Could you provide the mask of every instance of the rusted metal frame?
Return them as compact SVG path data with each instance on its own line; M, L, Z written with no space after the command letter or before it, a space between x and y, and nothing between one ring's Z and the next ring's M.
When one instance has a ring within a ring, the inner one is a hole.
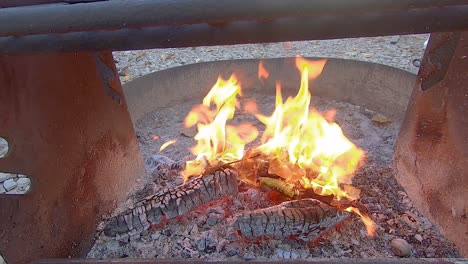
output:
M412 11L420 9L468 5L468 0L410 0L404 1L382 0L377 1L367 0L319 0L315 1L305 0L186 0L134 0L130 1L120 0L102 1L69 5L63 4L0 9L0 36L18 36L90 31L153 27L158 26L175 26L205 23L223 23L248 20L262 21L288 17L306 17L322 15L335 16L367 12Z
M449 32L432 34L419 72L397 140L393 161L396 178L405 189L409 196L416 206L427 217L441 229L442 233L456 245L461 255L468 256L468 241L466 237L468 230L468 221L466 208L468 181L468 114L468 31L463 32Z
M32 183L31 191L25 195L0 195L0 252L8 263L28 263L33 260L48 257L83 257L90 248L97 224L103 214L112 211L118 202L123 200L132 189L137 177L144 173L141 156L111 53L107 52L97 53L81 53L55 54L27 56L12 56L0 55L0 136L8 138L10 150L6 158L0 158L0 171L21 173L30 176Z
M104 50L125 50L159 48L187 47L211 45L228 45L246 43L254 43L337 38L375 36L435 32L468 29L468 5L439 8L420 9L407 11L383 12L373 12L335 16L331 15L305 18L286 18L261 23L252 21L236 22L219 25L198 24L175 27L163 27L136 29L126 29L114 31L80 32L57 35L55 34L18 37L6 37L0 38L0 52L7 54L42 52L62 52Z
M424 91L437 84L445 78L456 49L461 37L461 32L444 32L446 33L435 34L431 35L429 44L426 50L419 72L419 76L421 79L421 83L420 88Z

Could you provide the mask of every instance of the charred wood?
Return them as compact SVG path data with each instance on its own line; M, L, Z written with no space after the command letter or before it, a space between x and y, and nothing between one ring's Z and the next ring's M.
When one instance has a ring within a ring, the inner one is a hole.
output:
M195 208L228 195L234 195L238 193L237 176L237 172L230 169L223 169L212 173L194 177L183 185L172 188L165 189L158 193L147 197L135 204L133 208L121 214L110 219L109 223L104 227L104 235L111 237L119 237L136 234L148 229L152 225L156 225L160 223L165 219L169 219L183 215Z
M255 239L261 237L287 238L292 236L305 241L313 241L328 230L349 217L350 213L345 211L341 211L333 207L314 199L303 199L301 200L290 201L271 207L242 213L235 215L234 228L244 237L250 239Z

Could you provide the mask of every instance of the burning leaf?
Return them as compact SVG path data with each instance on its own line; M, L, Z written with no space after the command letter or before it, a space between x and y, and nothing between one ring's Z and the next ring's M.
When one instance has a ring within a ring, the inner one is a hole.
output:
M260 80L264 79L268 79L269 77L269 72L265 69L263 61L260 61L258 68L258 79Z
M177 142L177 140L170 140L161 145L161 146L159 150L161 152L171 145Z

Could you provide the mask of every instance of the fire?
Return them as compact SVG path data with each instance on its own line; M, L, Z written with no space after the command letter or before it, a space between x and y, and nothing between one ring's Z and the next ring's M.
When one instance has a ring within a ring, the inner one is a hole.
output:
M194 138L198 142L191 150L192 154L196 155L195 160L187 161L185 170L182 173L185 178L203 173L206 167L239 160L243 158L245 145L258 137L258 130L252 124L241 124L236 126L227 124L227 121L233 118L236 110L240 105L237 97L241 95L241 87L236 77L233 74L227 81L219 77L216 83L204 98L202 104L194 107L187 116L184 123L187 128L196 125L198 131Z
M232 75L227 81L219 77L216 83L203 99L202 104L195 106L186 117L184 123L186 127L197 126L197 133L194 138L198 143L190 150L196 157L192 160L186 162L186 168L182 173L186 179L192 176L202 174L207 167L241 161L238 169L247 175L251 172L248 166L244 168L242 164L256 164L255 158L259 155L266 157L268 165L268 174L273 174L281 177L286 183L292 186L296 184L306 189L311 189L316 193L322 195L332 195L338 202L342 199L349 200L355 200L358 193L357 189L350 187L351 179L360 161L364 157L364 152L347 139L339 125L333 121L335 114L334 109L322 115L316 110L310 108L311 96L309 89L309 80L314 80L320 75L327 60L310 61L302 58L296 58L296 66L301 74L300 89L295 97L288 97L284 102L281 90L281 84L277 81L276 92L275 109L270 116L259 114L257 106L254 100L250 100L241 108L238 97L242 95L241 87L236 77ZM258 135L258 129L251 124L246 123L238 125L227 124L234 116L237 109L242 109L244 113L254 114L265 127L260 144L246 155L245 146L256 139ZM371 219L354 207L349 207L343 210L355 213L361 217L367 228L369 235L373 235L375 228ZM263 62L259 62L259 79L268 78L269 74L264 67ZM251 182L251 178L246 181Z
M376 229L375 224L372 219L368 216L360 212L359 209L358 209L354 207L349 207L345 209L345 211L352 212L356 214L361 217L361 219L363 222L365 226L367 231L367 235L371 237L375 235L375 231Z
M350 184L350 179L363 155L363 151L358 148L345 137L339 125L326 119L315 110L310 108L311 95L308 86L310 79L315 79L320 75L327 60L310 61L300 58L296 58L296 67L301 71L301 86L296 96L287 98L283 103L280 83L277 83L276 92L276 105L272 116L256 115L259 120L267 127L262 137L262 144L257 149L269 157L271 173L279 176L290 182L300 182L304 188L313 188L316 193L323 195L334 195L337 200L343 198L354 199L339 187L341 183Z
M263 61L260 61L258 69L258 79L260 80L264 79L268 79L269 77L269 72L265 69Z

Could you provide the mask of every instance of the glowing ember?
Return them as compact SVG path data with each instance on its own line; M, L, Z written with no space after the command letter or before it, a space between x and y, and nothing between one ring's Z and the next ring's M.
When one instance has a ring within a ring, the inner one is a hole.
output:
M244 155L244 148L246 144L254 140L258 135L257 128L250 124L242 124L238 126L231 125L227 125L227 121L233 119L236 108L240 107L236 96L241 95L241 87L234 74L228 80L218 79L216 83L204 99L202 105L195 106L185 119L185 126L189 127L197 125L198 132L194 138L197 142L197 145L191 148L191 152L196 155L195 159L187 162L185 170L182 173L185 178L195 175L201 174L208 165L212 166L221 163L227 163L241 159ZM212 108L214 103L215 109Z
M163 151L168 147L173 144L177 142L177 140L170 140L161 145L160 149L158 150L161 152Z

